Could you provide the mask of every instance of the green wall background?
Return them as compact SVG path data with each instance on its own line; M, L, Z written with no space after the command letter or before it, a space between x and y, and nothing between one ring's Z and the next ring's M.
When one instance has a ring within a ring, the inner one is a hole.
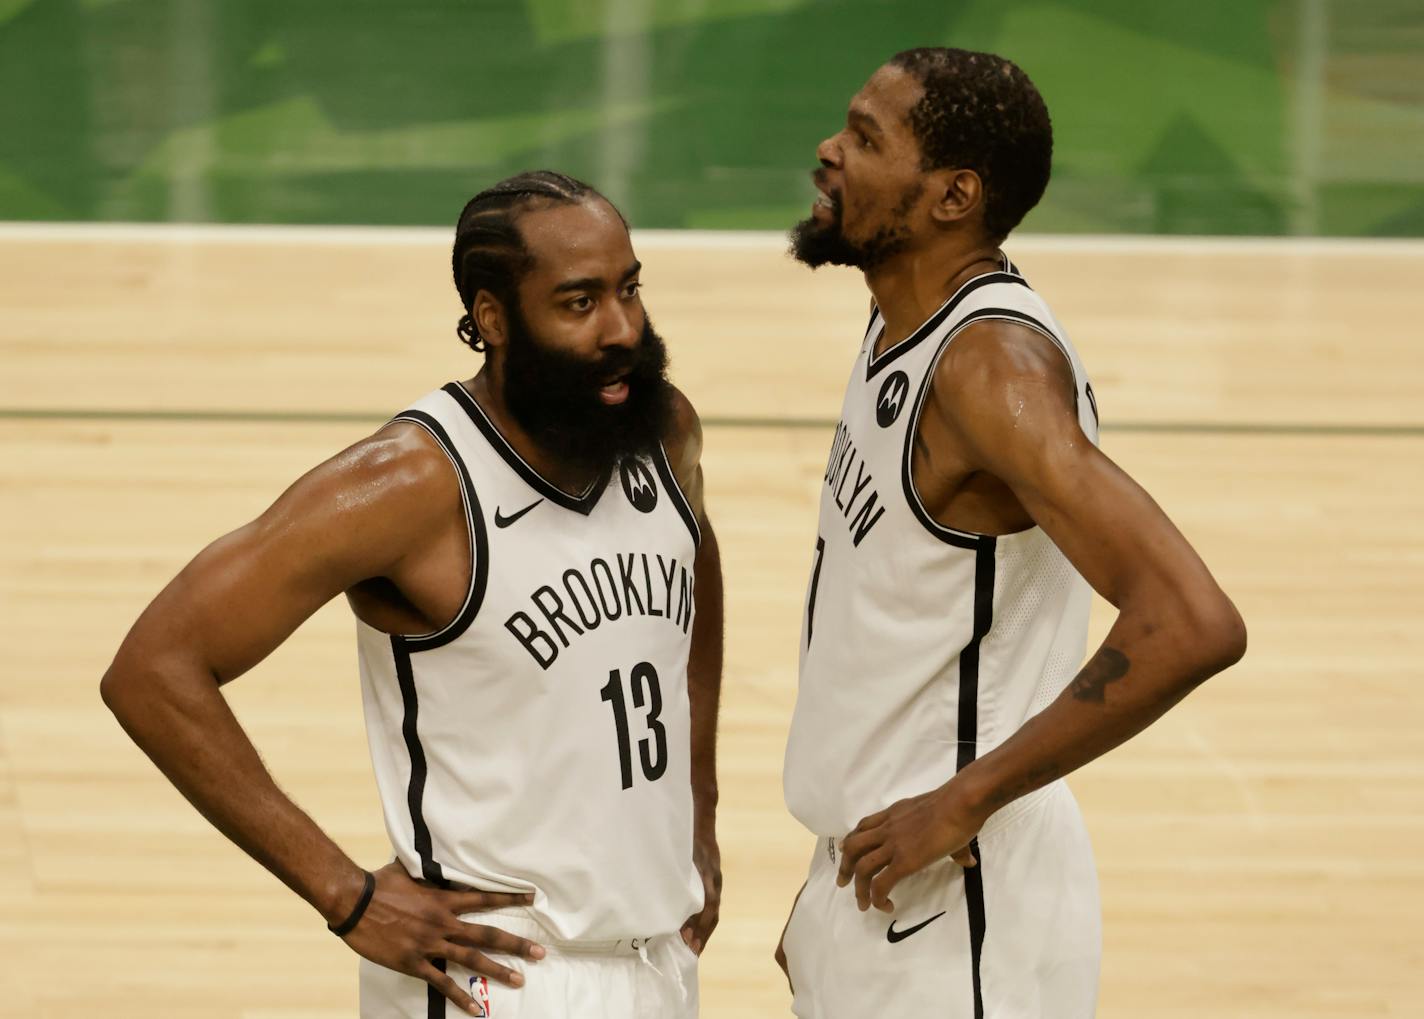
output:
M911 45L950 44L1005 53L1029 70L1047 99L1057 129L1054 182L1024 229L1045 232L1424 236L1424 4L1417 0L860 0L511 0L0 0L0 219L401 224L449 224L468 195L501 176L538 165L563 169L598 184L640 227L783 228L805 213L815 143L840 124L847 99L886 56Z

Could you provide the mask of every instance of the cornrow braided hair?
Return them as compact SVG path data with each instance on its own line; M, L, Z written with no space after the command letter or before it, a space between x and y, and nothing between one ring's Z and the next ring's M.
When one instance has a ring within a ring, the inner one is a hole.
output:
M532 208L581 202L590 196L602 197L592 187L566 174L540 169L512 176L475 195L464 207L458 220L452 255L453 280L465 310L456 327L458 337L477 352L486 349L473 318L473 303L480 289L494 294L508 309L517 298L516 285L533 263L517 227L518 216Z

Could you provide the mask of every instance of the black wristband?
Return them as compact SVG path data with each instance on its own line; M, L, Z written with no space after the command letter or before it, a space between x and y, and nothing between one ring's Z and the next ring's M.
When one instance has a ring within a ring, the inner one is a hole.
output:
M363 891L353 910L344 921L336 925L328 924L328 929L338 937L344 937L354 929L366 911L373 896L375 885L374 875L369 872L364 872L365 878Z

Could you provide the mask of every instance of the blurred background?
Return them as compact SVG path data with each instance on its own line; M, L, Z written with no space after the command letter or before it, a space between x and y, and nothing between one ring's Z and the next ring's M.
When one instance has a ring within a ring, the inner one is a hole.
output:
M1008 54L1029 71L1050 105L1057 134L1053 188L1024 226L1034 232L1418 237L1424 227L1424 20L1418 0L1205 0L1148 4L1129 0L857 0L848 3L795 0L407 0L245 0L0 0L0 214L9 219L286 223L445 224L477 184L545 164L597 182L638 227L782 229L802 213L813 144L841 119L845 102L886 55L911 45L947 43Z
M128 627L156 592L207 542L257 516L293 478L364 436L425 391L479 371L480 359L456 340L449 253L454 218L469 196L508 174L547 165L588 179L633 221L647 305L672 353L672 375L703 415L708 506L720 538L728 593L719 825L726 881L721 924L701 964L705 1016L787 1017L790 995L770 956L813 848L781 803L781 758L796 687L797 642L825 458L866 313L864 281L851 270L806 271L785 257L785 229L809 212L815 144L842 124L848 99L898 49L939 44L994 50L1021 63L1043 92L1056 125L1055 171L1045 199L1005 247L1072 336L1094 381L1107 452L1151 492L1201 553L1248 620L1250 653L1136 739L1071 777L1096 847L1105 913L1101 1019L1424 1017L1424 297L1424 4L1419 0L862 0L0 0L0 1018L336 1019L356 1014L356 961L314 912L208 826L131 744L98 699L98 682ZM350 611L337 599L226 694L279 782L358 862L377 867L389 854L365 744ZM1090 647L1114 618L1099 601Z

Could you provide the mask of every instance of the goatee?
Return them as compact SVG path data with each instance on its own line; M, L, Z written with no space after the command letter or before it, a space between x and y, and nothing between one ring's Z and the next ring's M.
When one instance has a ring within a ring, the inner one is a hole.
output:
M813 216L796 224L791 231L789 252L794 258L813 269L829 264L847 266L867 272L908 247L910 231L906 220L910 211L923 192L922 182L907 190L891 214L891 223L878 229L867 241L857 243L849 240L843 231L843 205L839 193L829 195L832 208L832 220L823 224Z

